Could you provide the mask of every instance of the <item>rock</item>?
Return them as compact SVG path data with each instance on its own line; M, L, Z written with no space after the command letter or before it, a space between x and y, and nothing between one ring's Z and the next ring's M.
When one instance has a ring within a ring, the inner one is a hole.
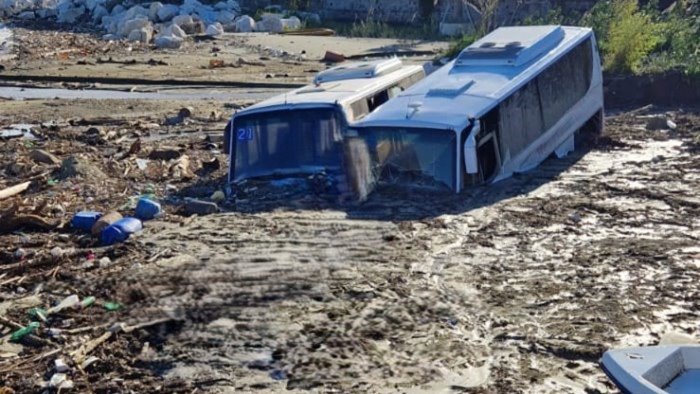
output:
M264 32L279 33L284 30L284 26L282 21L280 17L276 15L264 15L262 21L256 23L256 31Z
M185 118L189 118L193 116L194 110L192 107L184 107L180 109L177 116L183 119Z
M192 199L186 202L184 209L186 214L191 215L197 214L198 215L207 215L215 213L219 211L218 205L216 203Z
M285 19L281 19L283 30L287 31L288 30L297 30L301 28L301 20L295 16L293 16Z
M164 6L161 2L157 1L152 3L151 3L149 7L149 16L148 16L150 21L158 21L158 13Z
M235 19L234 23L236 32L241 32L246 33L253 32L256 28L256 24L254 19L248 15L244 15Z
M119 29L118 34L123 37L129 37L132 31L146 28L152 30L152 26L149 20L146 17L140 16L133 19L128 20L127 19Z
M182 153L175 149L162 148L160 149L156 149L151 152L148 157L152 160L163 160L167 161L177 159L181 157Z
M152 35L151 31L145 28L141 28L141 29L131 31L128 36L128 40L132 42L135 42L148 43L151 41Z
M225 196L224 192L219 190L219 191L214 192L210 198L213 202L220 203L226 200L226 196Z
M61 163L60 159L54 155L44 150L38 149L34 149L30 154L30 156L35 162L53 165L56 165Z
M165 36L173 36L177 38L184 39L188 36L187 35L179 26L175 24L171 24L162 30L162 32L158 35Z
M205 35L212 37L217 37L223 35L224 31L224 30L221 24L217 22L208 26L207 27L205 31Z
M155 47L161 49L178 49L182 45L183 39L175 36L169 35L166 36L162 35L156 37L154 41Z
M57 18L57 22L67 24L73 24L77 22L79 18L83 16L86 10L84 6L74 7L73 8L72 3L65 3L61 3L57 9L58 16ZM61 5L66 4L66 6L61 7L63 6Z
M94 23L97 23L98 21L102 21L102 18L107 16L110 14L109 13L106 8L100 5L99 5L93 10L92 15L92 19Z
M88 177L95 179L107 179L107 176L92 163L81 157L77 156L71 156L63 160L58 176L59 179L64 179L73 177L78 175Z
M170 4L166 4L161 7L157 12L157 17L160 22L167 22L171 20L179 14L180 8L176 5Z
M317 26L321 25L321 18L319 14L315 13L303 12L305 13L300 13L299 16L309 25L313 26Z
M196 20L191 23L187 23L179 25L186 34L191 35L200 34L204 33L204 25L202 21L198 20Z
M236 16L234 12L226 10L225 10L218 12L216 20L223 25L230 24L235 20Z
M668 129L668 122L665 116L661 115L651 116L647 117L646 124L646 129L650 131L663 130Z
M74 387L74 383L68 377L65 373L55 373L51 378L48 383L48 387L53 388L59 389L59 391L66 390Z
M172 18L172 23L181 27L182 25L186 24L190 24L194 22L192 17L189 15L179 15Z
M17 17L18 19L27 20L32 20L36 18L34 11L27 11L20 13Z

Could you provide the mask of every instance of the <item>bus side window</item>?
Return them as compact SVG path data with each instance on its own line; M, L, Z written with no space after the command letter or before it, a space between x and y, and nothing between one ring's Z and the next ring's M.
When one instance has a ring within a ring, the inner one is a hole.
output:
M352 115L353 119L352 120L356 121L362 118L368 114L370 110L367 99L361 99L351 104Z

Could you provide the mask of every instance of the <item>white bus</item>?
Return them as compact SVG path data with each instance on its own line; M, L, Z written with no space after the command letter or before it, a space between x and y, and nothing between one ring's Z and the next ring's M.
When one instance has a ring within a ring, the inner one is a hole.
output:
M361 119L395 96L425 77L423 66L402 64L401 60L395 59L345 64L320 72L315 78L313 84L275 97L252 106L234 114L227 127L224 139L225 151L230 154L229 183L237 183L246 179L316 173L324 171L341 173L343 135L349 125Z
M407 181L425 186L447 187L458 193L470 185L497 181L535 167L553 153L561 157L574 149L575 139L580 130L603 131L603 91L601 66L594 35L589 28L552 26L500 27L462 51L457 58L358 123L348 131L347 137L361 140L367 145L369 158L372 181Z

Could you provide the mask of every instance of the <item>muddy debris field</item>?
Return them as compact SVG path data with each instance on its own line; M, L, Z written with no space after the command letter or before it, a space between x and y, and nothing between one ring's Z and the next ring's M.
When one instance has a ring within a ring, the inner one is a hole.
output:
M597 362L607 348L698 340L700 263L700 108L607 109L605 133L589 148L492 186L473 189L456 196L382 187L361 205L338 205L312 185L248 186L238 197L226 187L227 157L223 152L222 132L231 113L278 91L215 88L232 97L142 99L138 98L0 99L0 393L59 392L325 392L616 393ZM235 49L224 42L189 42L184 57L137 48L115 48L108 67L121 77L142 69L142 78L165 71L182 77L183 69L158 63L191 62L199 79L253 81L304 84L324 65L315 58L275 57L252 36L231 38ZM126 241L108 246L70 224L75 213L86 210L132 216L142 195L160 202L163 213ZM32 72L83 77L102 67L92 60L110 55L87 51L83 54L19 57L4 66L14 76L24 67ZM40 35L29 48L35 54L51 32L18 31L16 39ZM239 65L224 70L208 68L210 57ZM74 39L96 50L102 44L85 33ZM64 89L73 85L45 83L42 88ZM388 45L367 40L366 51ZM28 81L14 87L32 89ZM114 62L135 58L127 65Z

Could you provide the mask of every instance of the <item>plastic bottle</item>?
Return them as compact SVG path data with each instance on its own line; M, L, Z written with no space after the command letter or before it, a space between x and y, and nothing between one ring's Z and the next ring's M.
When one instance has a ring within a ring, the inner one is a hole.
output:
M138 201L136 208L136 217L142 220L149 220L154 218L162 213L161 205L157 202L151 199L146 197L141 197Z
M30 334L38 328L41 326L38 322L33 322L29 324L29 325L18 330L13 333L10 338L10 341L14 342L18 342L19 341L26 336Z
M141 220L132 217L128 217L119 220L102 231L101 238L102 243L106 245L111 245L125 241L132 234L139 231L143 228Z

